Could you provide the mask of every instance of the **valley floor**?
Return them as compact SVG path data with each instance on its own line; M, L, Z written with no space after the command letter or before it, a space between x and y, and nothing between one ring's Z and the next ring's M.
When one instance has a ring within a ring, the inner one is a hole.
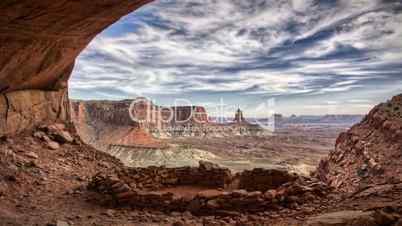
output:
M128 166L137 167L160 166L174 167L187 166L197 166L200 160L213 162L237 172L257 168L265 168L284 169L298 173L298 174L307 175L316 168L320 160L327 155L334 148L335 140L339 133L345 131L349 128L350 124L291 124L283 127L277 130L273 135L259 136L208 137L183 137L164 139L169 144L169 148L161 150L157 149L149 149L113 146L105 151L117 157Z

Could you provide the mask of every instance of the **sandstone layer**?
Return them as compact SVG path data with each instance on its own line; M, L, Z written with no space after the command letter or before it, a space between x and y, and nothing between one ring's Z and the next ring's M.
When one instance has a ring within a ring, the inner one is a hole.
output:
M179 126L183 127L192 126L201 126L209 122L205 108L198 106L189 106L163 107L155 105L153 103L142 98L133 100L111 101L72 101L71 105L72 119L75 124L78 131L84 141L101 149L109 149L106 146L138 147L161 148L165 146L162 142L154 137L160 137L159 132L172 126Z
M96 35L123 16L138 8L151 0L111 0L95 1L85 0L77 1L63 0L59 1L47 0L3 0L0 5L0 93L6 93L17 90L30 89L58 90L67 86L67 81L73 68L75 59L78 55Z
M208 114L206 110L203 106L179 106L167 107L159 106L143 98L138 98L133 100L111 101L72 101L71 106L71 110L72 120L75 124L78 132L85 142L94 146L99 149L107 151L124 148L140 148L145 147L154 149L166 147L161 140L166 138L185 137L193 137L251 135L257 134L262 132L260 127L246 122L227 124L218 124L208 121Z
M69 121L70 118L69 103L67 96L67 89L61 89L63 90L55 91L27 90L17 91L0 95L0 136L6 134L10 134L23 131L24 129L39 125L40 124L61 121Z

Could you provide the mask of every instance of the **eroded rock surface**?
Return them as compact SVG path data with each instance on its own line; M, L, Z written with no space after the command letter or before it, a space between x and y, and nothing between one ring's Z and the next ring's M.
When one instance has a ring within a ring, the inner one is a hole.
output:
M59 91L51 91L29 90L18 91L0 95L0 135L17 133L25 130L25 129L34 127L44 123L50 123L66 121L70 119L68 98L67 97L67 90L64 89Z
M59 1L47 0L2 0L0 6L0 93L5 93L17 90L28 89L57 90L67 87L67 81L73 68L75 59L78 55L96 35L123 16L138 8L150 0L111 0L95 1L85 0L77 1L63 0Z
M402 169L400 165L400 160L402 156L402 94L394 97L386 103L383 103L377 106L364 118L362 122L354 126L348 132L340 134L337 140L335 150L329 154L328 159L322 161L319 166L317 171L319 177L337 189L351 193L356 192L369 186L380 184L396 184L402 182Z
M58 119L67 120L64 116L68 115L68 108L64 107L65 102L62 98L67 99L67 83L74 66L75 59L96 35L123 16L138 8L151 0L111 0L95 1L85 0L77 1L63 0L59 1L47 0L3 0L0 4L0 94L8 94L0 96L0 135L5 134L17 133L27 128L32 128L42 122L51 121Z

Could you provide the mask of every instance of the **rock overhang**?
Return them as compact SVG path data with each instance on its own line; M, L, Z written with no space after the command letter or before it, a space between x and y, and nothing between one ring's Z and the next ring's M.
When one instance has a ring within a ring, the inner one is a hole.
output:
M152 0L111 0L93 1L85 0L77 1L65 0L61 1L43 0L4 0L0 4L0 93L6 93L18 90L36 89L47 90L59 90L65 88L73 68L75 59L97 34L124 16Z
M55 1L51 0L2 0L0 4L0 96L0 135L17 133L22 130L31 128L47 121L64 121L69 120L69 106L64 103L68 96L68 80L72 72L76 58L95 36L124 16L153 0L106 0L98 1L82 0L78 1L68 0Z

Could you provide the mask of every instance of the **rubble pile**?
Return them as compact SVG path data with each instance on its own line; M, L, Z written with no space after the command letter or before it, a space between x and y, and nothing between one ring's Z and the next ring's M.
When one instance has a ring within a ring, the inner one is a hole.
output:
M54 150L59 149L62 144L77 142L79 140L75 140L73 136L69 133L67 128L66 128L65 124L52 124L48 125L43 125L39 126L35 132L33 134L34 137L39 139L42 140L49 149Z

